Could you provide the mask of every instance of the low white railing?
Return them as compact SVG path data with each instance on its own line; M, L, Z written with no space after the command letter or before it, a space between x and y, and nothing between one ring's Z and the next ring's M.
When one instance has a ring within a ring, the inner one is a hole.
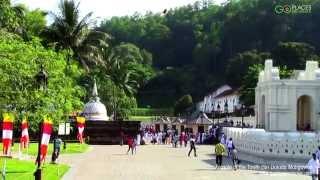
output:
M273 157L288 158L296 158L305 159L310 158L312 154L317 150L320 143L320 134L313 132L267 132L263 129L241 128L225 127L224 132L228 138L232 138L237 149L241 151L259 156Z

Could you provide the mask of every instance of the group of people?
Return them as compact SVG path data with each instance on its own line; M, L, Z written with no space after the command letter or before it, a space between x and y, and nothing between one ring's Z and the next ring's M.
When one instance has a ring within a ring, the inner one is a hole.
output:
M198 140L201 136L201 132L195 135L189 132L181 132L180 134L175 130L172 129L167 131L157 132L152 128L147 127L140 132L137 136L125 136L125 139L128 145L127 155L131 150L131 154L135 154L137 150L137 146L143 143L160 144L165 144L169 145L172 144L172 147L177 148L178 144L182 147L187 147L188 141L190 148L187 155L190 157L192 151L195 157L197 157L196 145L202 142ZM223 156L225 156L232 161L233 169L236 170L239 168L240 161L238 157L238 152L236 148L232 138L227 138L219 126L214 126L209 130L208 134L218 140L214 148L216 157L216 167L219 168L223 165ZM317 151L312 154L312 158L308 161L307 168L311 174L312 180L320 180L320 145ZM60 148L61 141L57 140L57 145L55 146ZM56 151L55 152L58 156L60 152ZM122 138L122 144L124 139Z
M172 145L172 147L177 148L180 144L180 147L187 147L188 142L190 142L190 149L188 155L189 157L193 150L195 158L197 156L195 144L197 143L197 136L189 132L182 132L179 134L176 130L172 129L171 129L164 131L157 132L151 127L146 127L140 131L137 136L135 136L125 135L122 131L121 134L121 140L120 145L127 143L128 147L127 154L131 151L131 154L136 154L137 150L137 146L141 144L157 144L162 145L160 144Z
M162 131L157 131L151 126L152 127L148 126L145 128L144 128L142 132L143 136L142 136L144 141L148 144L168 144L166 145L172 144L173 147L178 147L179 144L180 146L181 147L186 147L187 145L187 143L191 137L192 133L187 132L189 131L181 132L180 134L174 129L169 129Z
M231 159L233 165L233 169L236 170L240 167L237 166L240 164L240 160L238 158L238 152L236 148L232 139L232 138L227 139L223 133L220 138L220 141L215 145L216 163L217 168L220 168L222 165L223 160L223 156L226 155Z
M197 157L196 148L195 144L197 143L196 141L197 137L201 136L201 134L197 134L199 135L197 136L187 131L179 133L175 130L173 129L161 132L155 132L151 130L151 131L148 129L146 129L144 138L145 137L147 140L150 136L151 138L150 142L153 144L172 144L172 147L177 148L179 143L180 148L181 147L187 147L188 141L190 145L190 149L188 153L189 158L193 150L193 152L194 156Z

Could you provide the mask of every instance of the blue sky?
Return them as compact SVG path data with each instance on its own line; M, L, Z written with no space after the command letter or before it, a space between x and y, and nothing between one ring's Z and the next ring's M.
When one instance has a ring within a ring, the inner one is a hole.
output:
M113 16L118 16L131 15L137 12L143 14L148 11L157 12L161 12L165 9L169 9L189 4L192 4L198 0L83 0L77 1L80 2L80 10L83 16L89 12L94 12L93 17L102 18L109 18ZM26 4L29 8L34 9L39 8L43 10L55 12L57 11L60 0L12 0L13 4L21 3ZM226 0L214 0L215 3L220 3Z

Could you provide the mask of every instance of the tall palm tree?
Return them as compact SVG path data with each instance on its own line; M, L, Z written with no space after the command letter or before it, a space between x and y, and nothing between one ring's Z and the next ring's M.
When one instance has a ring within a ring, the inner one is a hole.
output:
M117 86L121 89L123 89L127 95L131 96L135 94L138 88L138 83L135 78L136 72L130 68L130 63L128 64L127 62L123 61L124 58L120 52L115 50L116 48L117 47L110 49L105 49L102 53L102 59L104 59L105 65L105 75L112 80L115 84Z
M48 43L55 43L55 47L58 49L67 49L69 53L73 52L73 57L82 64L82 65L87 71L92 66L97 64L104 65L104 61L100 57L100 52L101 48L107 48L108 46L109 35L105 33L88 28L92 22L91 18L92 12L86 14L80 21L79 3L77 3L73 0L61 0L59 6L59 14L50 13L54 16L54 23L48 28L43 32L43 34Z

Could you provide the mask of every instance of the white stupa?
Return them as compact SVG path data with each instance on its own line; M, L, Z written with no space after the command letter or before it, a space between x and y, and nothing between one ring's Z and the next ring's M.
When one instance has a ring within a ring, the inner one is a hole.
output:
M86 119L86 120L91 121L108 121L109 119L108 115L107 117L107 112L106 108L104 104L100 102L100 97L99 99L98 94L96 82L94 79L94 83L93 90L91 100L85 105L84 110L83 112Z

